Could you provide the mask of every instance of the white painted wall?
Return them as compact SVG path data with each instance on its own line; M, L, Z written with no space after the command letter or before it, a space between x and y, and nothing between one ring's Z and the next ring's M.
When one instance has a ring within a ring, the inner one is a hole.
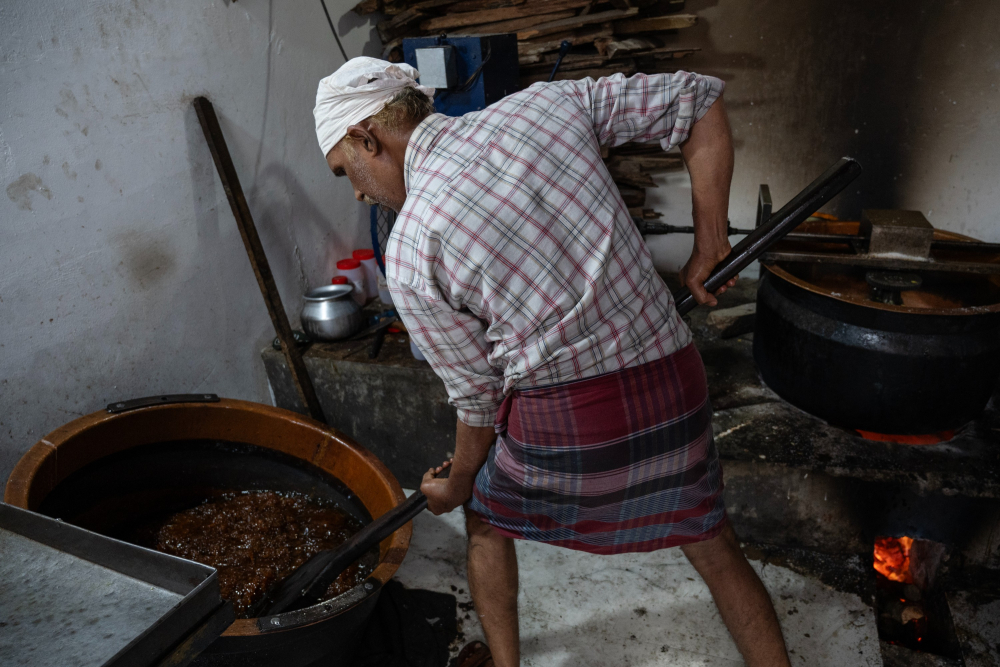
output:
M0 482L25 450L51 429L118 399L168 392L202 392L266 402L269 395L258 351L273 337L271 325L191 103L202 94L213 101L288 311L295 319L306 287L329 280L328 265L354 247L369 247L367 208L354 201L348 183L334 181L316 144L312 114L317 81L343 63L318 0L196 0L181 2L154 0L6 0L0 4L0 188L0 331ZM348 16L341 25L348 54L379 52L368 24ZM354 3L343 0L327 0L334 18L344 14Z

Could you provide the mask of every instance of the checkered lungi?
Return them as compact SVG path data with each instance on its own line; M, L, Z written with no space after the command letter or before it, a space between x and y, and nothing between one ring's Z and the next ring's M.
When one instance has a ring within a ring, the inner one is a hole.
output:
M706 378L700 355L693 344L665 358L594 378L515 392L509 396L498 418L498 438L476 480L473 496L466 506L504 535L600 554L649 551L710 539L718 535L726 524L721 468L712 435Z

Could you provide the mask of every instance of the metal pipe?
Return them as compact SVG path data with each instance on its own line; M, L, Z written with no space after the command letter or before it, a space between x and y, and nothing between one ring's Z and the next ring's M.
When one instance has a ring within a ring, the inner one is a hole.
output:
M861 173L862 169L859 163L852 158L846 157L841 159L791 200L765 223L741 240L725 259L718 264L703 285L712 294L750 264L840 192ZM674 295L678 312L683 316L692 310L697 304L689 289L683 288Z

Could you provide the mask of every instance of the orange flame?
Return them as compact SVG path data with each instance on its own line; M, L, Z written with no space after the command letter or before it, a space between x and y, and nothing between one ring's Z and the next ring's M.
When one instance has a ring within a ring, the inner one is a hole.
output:
M876 538L874 548L874 568L890 580L905 583L914 583L910 570L910 560L909 553L914 539L905 536L900 538L886 537Z

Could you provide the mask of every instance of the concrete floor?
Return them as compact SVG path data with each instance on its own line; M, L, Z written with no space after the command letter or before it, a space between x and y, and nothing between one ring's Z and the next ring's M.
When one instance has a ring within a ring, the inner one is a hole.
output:
M517 546L520 568L520 596L522 663L525 667L687 666L735 666L743 664L704 584L677 548L643 555L597 556L519 540ZM776 605L794 664L822 667L882 665L874 613L855 595L839 592L814 579L771 564L763 568L754 562ZM462 610L462 643L483 638L482 629L471 606L465 574L465 547L462 511L458 510L438 518L426 512L415 518L412 546L396 577L406 586L455 593Z

